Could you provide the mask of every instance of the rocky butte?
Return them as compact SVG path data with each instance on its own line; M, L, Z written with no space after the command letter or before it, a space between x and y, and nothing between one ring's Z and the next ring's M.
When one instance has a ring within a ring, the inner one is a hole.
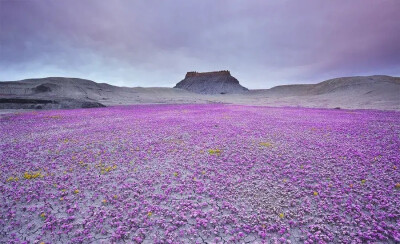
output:
M235 94L248 92L248 89L240 85L238 80L232 76L229 71L225 70L224 71L204 72L188 72L183 80L176 84L175 88L179 88L184 89L191 92L202 94Z

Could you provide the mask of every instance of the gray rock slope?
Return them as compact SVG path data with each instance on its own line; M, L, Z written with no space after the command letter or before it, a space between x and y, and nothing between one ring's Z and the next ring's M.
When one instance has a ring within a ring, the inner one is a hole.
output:
M179 88L187 90L195 93L204 94L237 94L244 93L248 91L248 89L240 85L238 80L232 76L231 76L229 71L218 71L214 72L206 72L202 73L194 72L188 72L185 77L185 79L179 82L174 88Z
M315 84L286 85L274 87L270 89L256 90L251 90L249 95L253 100L253 104L260 104L259 100L263 104L268 104L272 106L294 106L311 107L332 108L337 107L355 109L372 109L395 110L400 110L400 78L382 75L376 75L372 76L361 76L337 78L328 80Z
M400 84L400 77L395 77L380 75L376 75L374 76L362 76L346 77L336 78L328 80L315 84L309 84L287 85L277 86L270 89L260 90L265 92L269 92L272 94L283 96L306 96L319 95L333 93L339 93L343 92L350 93L354 92L354 95L359 94L365 92L369 94L372 93L388 92L387 89L390 88L394 88L394 91L398 91L398 87Z
M211 90L215 94L201 94L192 92L179 88L162 88L158 87L148 88L137 87L133 88L113 86L105 83L98 83L88 80L72 78L54 77L7 82L0 82L0 109L16 109L20 108L37 109L76 108L111 106L118 105L162 103L170 104L187 103L223 103L268 106L294 106L328 108L371 109L400 110L400 78L387 76L359 76L332 79L317 84L287 85L274 87L270 89L254 90L245 90L235 81L238 86L238 93L234 94L229 90L222 90L225 94L220 94L221 90L216 91L215 86Z
M17 109L21 108L26 109L56 109L79 108L86 108L103 107L105 106L95 99L88 98L86 91L98 86L98 84L92 81L74 78L50 77L49 78L37 79L29 79L20 81L4 82L0 82L0 109Z
M134 88L120 87L114 86L104 83L99 83L89 80L75 78L53 77L48 78L30 79L15 81L0 82L0 109L16 109L20 108L27 109L42 109L73 108L100 107L107 106L132 104L155 103L206 103L207 100L192 96L193 93L180 89L164 88L144 88L138 87Z

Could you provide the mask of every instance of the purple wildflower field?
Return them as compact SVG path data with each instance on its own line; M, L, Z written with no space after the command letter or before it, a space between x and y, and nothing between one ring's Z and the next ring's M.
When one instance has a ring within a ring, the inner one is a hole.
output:
M0 117L0 159L1 163L0 204L0 243L248 243L400 243L400 113L388 111L257 107L256 106L215 105L147 105L111 107L107 108L46 111L7 115Z

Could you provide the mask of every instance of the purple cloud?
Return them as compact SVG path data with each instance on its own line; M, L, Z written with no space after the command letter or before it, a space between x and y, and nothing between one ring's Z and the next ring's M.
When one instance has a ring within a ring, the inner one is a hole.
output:
M339 76L379 74L400 75L400 18L398 14L400 4L397 0L375 1L371 0L339 1L250 1L143 1L57 1L43 0L20 1L2 0L0 4L0 80L8 80L47 76L73 76L128 86L171 86L183 78L186 71L194 70L201 71L228 69L246 86L252 88L264 88L287 83L308 83Z

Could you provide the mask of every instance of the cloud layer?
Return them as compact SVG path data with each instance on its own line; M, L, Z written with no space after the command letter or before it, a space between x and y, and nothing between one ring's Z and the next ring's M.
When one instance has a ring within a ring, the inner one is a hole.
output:
M296 83L311 83L338 76L381 74L400 75L400 2L396 0L311 1L269 1L187 0L165 1L158 0L136 1L110 0L106 1L92 0L85 1L73 0L66 1L38 0L23 1L3 0L0 5L0 80L12 80L35 77L56 76L78 77L125 86L172 86L183 78L187 70L206 71L227 69L248 88L266 88L281 84Z

